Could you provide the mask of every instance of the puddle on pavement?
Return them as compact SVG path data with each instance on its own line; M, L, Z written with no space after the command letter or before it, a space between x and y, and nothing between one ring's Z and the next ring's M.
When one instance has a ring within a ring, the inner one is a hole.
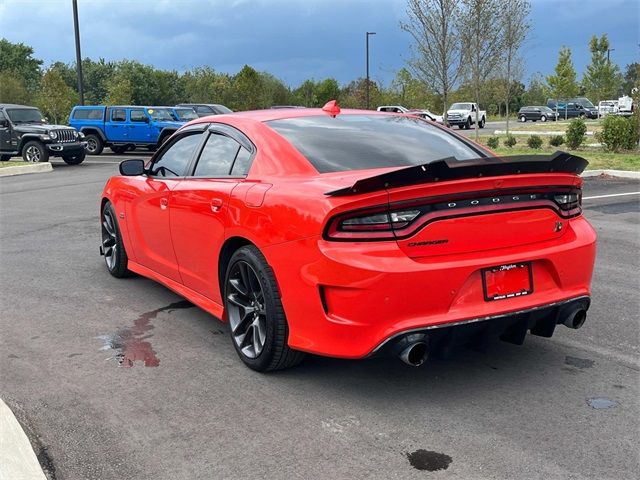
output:
M592 368L595 362L593 360L580 358L571 356L566 356L564 364L568 365L573 366L580 369Z
M617 402L605 397L596 397L592 398L587 398L587 404L595 409L604 409L613 408L617 406Z
M451 457L446 454L420 449L410 453L405 453L410 463L415 469L420 470L432 471L445 470L448 468L452 461Z
M149 340L154 335L147 333L155 327L151 324L151 320L156 318L159 313L164 312L169 313L178 309L184 309L193 307L193 304L184 300L141 314L134 322L134 326L121 329L114 333L97 337L104 342L104 346L99 350L116 350L115 356L120 366L127 368L133 367L136 361L141 361L145 367L155 367L159 365L160 361Z

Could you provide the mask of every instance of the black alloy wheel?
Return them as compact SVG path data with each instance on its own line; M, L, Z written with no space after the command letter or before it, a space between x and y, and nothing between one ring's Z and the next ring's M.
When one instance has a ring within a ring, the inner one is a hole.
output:
M284 369L295 365L302 361L304 354L288 347L288 325L273 272L263 255L255 246L247 245L237 250L232 256L225 275L224 292L225 310L229 322L231 337L236 351L243 362L251 369L263 372Z
M108 270L111 275L117 278L122 278L128 276L130 272L127 267L128 259L122 240L113 205L108 201L103 208L101 222L101 250Z

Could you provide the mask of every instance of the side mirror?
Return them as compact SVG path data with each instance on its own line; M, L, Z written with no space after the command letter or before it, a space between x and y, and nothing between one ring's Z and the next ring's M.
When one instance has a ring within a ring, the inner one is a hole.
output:
M144 161L140 159L131 159L123 161L119 164L119 171L121 175L126 176L137 176L145 174Z
M144 122L146 123L150 123L150 121L149 117L144 116L146 117L144 117Z
M9 121L5 118L1 119L0 120L0 127L8 127L9 125Z

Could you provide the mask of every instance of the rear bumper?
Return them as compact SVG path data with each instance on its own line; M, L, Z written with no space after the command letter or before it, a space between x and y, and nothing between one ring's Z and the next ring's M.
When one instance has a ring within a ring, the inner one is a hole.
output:
M419 335L423 341L427 341L431 352L445 354L454 347L467 344L483 345L489 337L496 336L511 343L522 344L527 332L544 337L551 337L557 325L562 323L572 313L578 310L587 311L591 301L589 296L580 297L520 311L486 317L478 318L414 329L400 332L385 340L373 350L370 356L388 353L397 353L396 345L404 337L410 335Z
M472 253L444 255L411 259L393 242L328 242L316 237L264 248L264 253L276 276L289 325L289 345L293 348L318 354L346 358L361 358L369 355L394 336L414 330L451 326L462 323L493 322L495 318L507 317L589 295L595 255L596 233L582 216L569 221L565 234L555 239L531 244ZM534 279L534 292L530 295L489 302L485 301L482 288L481 269L493 266L525 261L531 262Z

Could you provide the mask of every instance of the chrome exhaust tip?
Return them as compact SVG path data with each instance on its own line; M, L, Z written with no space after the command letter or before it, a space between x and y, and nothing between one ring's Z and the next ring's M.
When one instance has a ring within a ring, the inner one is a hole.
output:
M406 364L412 366L417 367L423 364L428 358L429 350L427 343L420 341L409 345L400 353L399 358Z
M586 315L587 313L585 309L579 308L568 315L562 323L566 326L573 329L577 329L581 328L584 324L586 320Z

